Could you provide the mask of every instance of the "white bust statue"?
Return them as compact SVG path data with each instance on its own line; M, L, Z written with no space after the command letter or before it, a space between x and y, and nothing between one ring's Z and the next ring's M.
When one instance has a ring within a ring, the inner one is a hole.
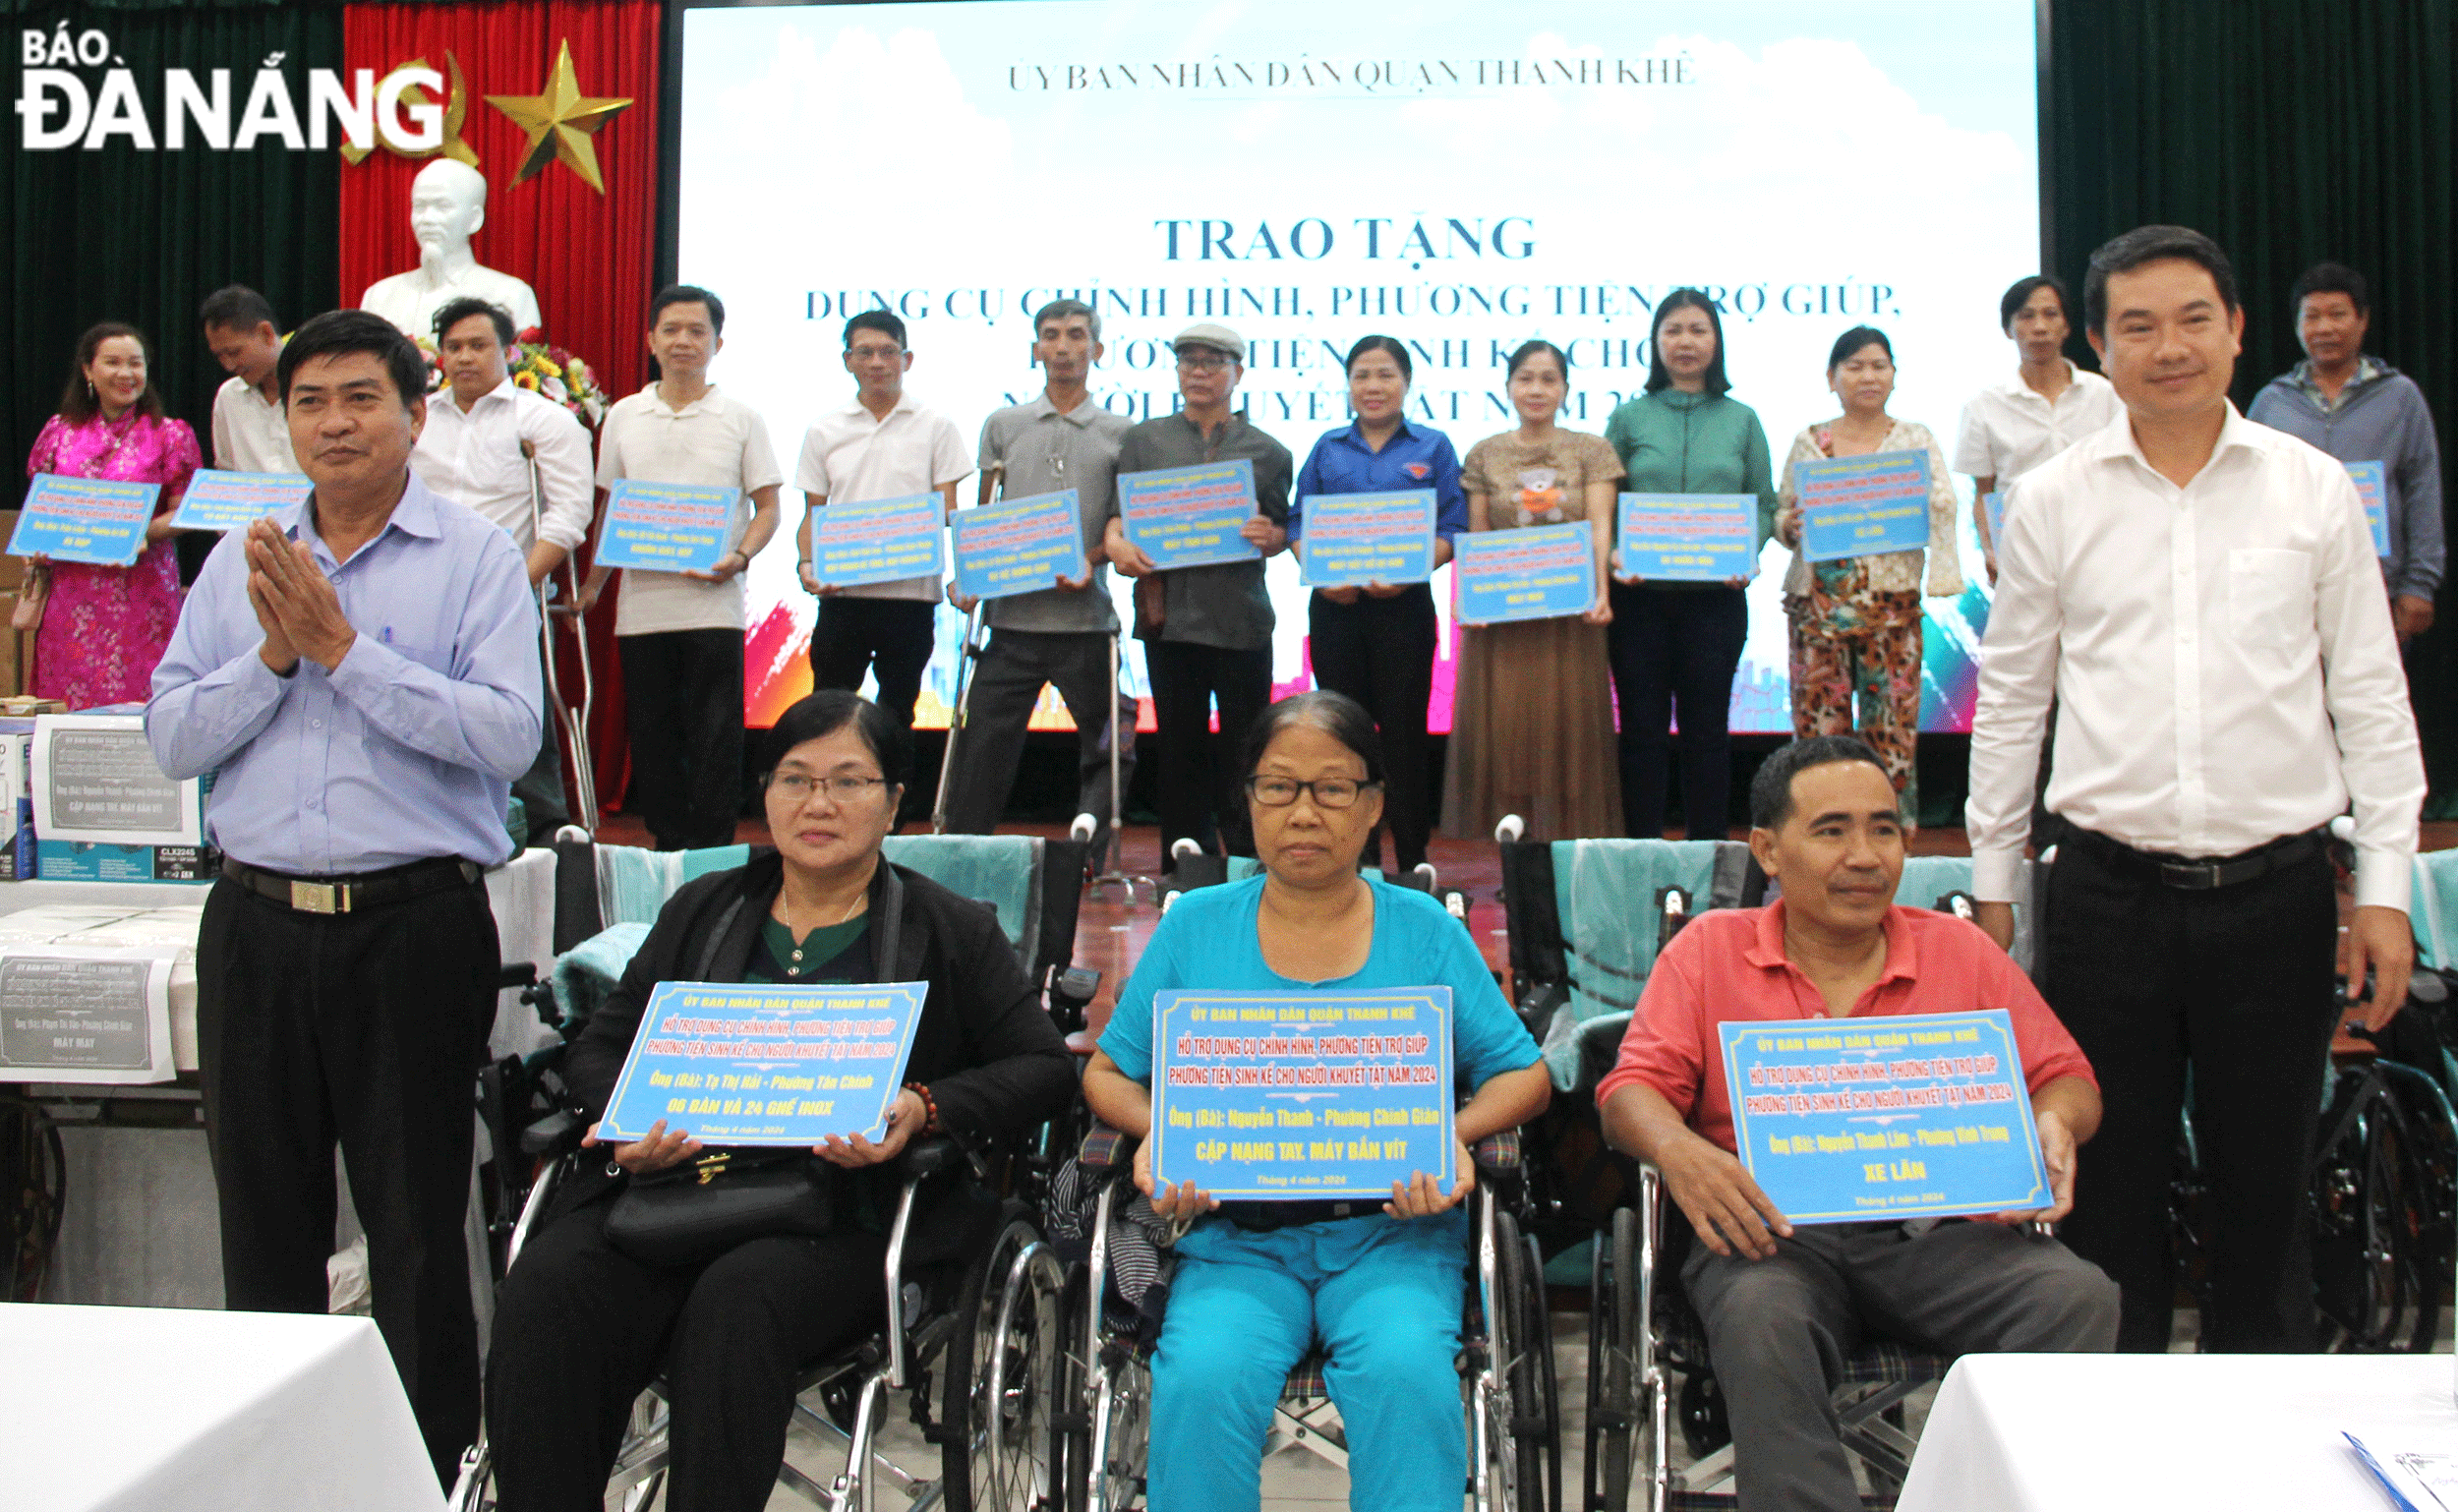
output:
M515 276L478 264L470 248L471 237L484 223L487 186L480 172L454 159L439 157L423 168L413 180L410 221L422 255L419 268L382 278L366 289L360 308L379 314L412 336L434 342L433 318L443 305L459 297L477 297L502 307L511 315L516 330L525 331L542 323L536 297L529 285Z

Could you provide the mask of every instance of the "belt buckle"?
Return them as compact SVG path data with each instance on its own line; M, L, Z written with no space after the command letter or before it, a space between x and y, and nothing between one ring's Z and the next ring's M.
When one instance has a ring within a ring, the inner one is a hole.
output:
M333 915L350 911L346 885L297 880L289 881L291 907L296 911L324 915Z
M2200 891L2216 889L2222 885L2221 865L2217 862L2187 862L2163 861L2160 865L2160 877L2163 884L2173 889Z

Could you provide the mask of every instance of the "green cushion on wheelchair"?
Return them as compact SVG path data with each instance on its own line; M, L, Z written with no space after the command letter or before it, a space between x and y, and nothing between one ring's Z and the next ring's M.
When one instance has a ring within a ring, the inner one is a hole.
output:
M621 974L650 932L648 922L624 922L614 925L562 955L554 965L551 978L558 1009L566 1019L584 1018L593 1014L619 981Z
M679 851L657 851L638 846L603 844L595 847L602 916L609 925L623 923L653 924L664 903L686 883L708 873L740 867L748 860L749 846L742 844Z
M957 894L992 904L1012 945L1028 960L1031 954L1028 944L1039 932L1034 884L1041 861L1043 842L1033 836L914 835L887 837L881 850L886 859L931 879Z
M1632 1009L1654 961L1661 924L1656 899L1660 890L1675 886L1694 899L1693 908L1703 908L1712 892L1720 843L1712 841L1584 840L1553 842L1551 849L1557 908L1570 958L1571 1016L1580 1020Z
M2415 862L2410 914L2419 944L2419 964L2442 970L2458 960L2458 848L2419 853Z
M1902 905L1935 909L1943 897L1954 893L1969 894L1972 886L1972 863L1968 857L1938 855L1905 856L1895 901Z

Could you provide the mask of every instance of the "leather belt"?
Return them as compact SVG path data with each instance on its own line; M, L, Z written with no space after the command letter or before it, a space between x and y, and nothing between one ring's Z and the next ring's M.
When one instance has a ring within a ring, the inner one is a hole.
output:
M2066 843L2080 844L2111 865L2181 891L2208 891L2236 886L2303 862L2322 853L2326 844L2325 831L2315 830L2285 837L2250 850L2223 857L2189 857L2139 850L2095 832L2074 828Z
M301 913L327 915L344 914L476 883L483 874L483 867L458 858L439 858L358 875L320 877L297 876L261 869L227 858L222 863L222 876L249 891Z

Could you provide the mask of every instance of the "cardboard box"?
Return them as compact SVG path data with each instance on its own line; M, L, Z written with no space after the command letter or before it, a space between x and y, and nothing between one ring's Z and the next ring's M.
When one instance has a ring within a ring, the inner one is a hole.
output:
M209 884L220 875L221 854L210 845L153 846L97 843L43 839L36 843L36 877L44 881Z

